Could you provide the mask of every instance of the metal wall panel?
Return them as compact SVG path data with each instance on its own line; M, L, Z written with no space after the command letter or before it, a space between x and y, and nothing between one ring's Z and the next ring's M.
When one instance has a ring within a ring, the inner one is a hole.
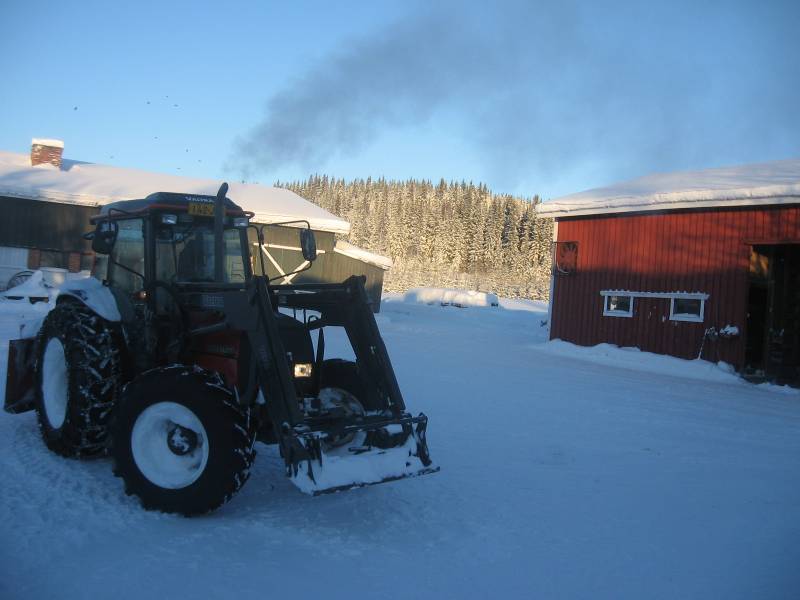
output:
M578 270L576 275L555 275L551 332L551 339L561 339L585 346L606 342L686 358L698 358L706 329L735 325L743 333L738 338L705 342L702 358L725 361L739 367L743 364L750 248L752 243L800 243L800 206L779 206L766 208L720 209L558 219L558 241L578 241ZM670 303L667 299L635 298L633 318L603 316L603 300L599 291L609 289L650 292L703 292L711 295L705 304L704 323L669 321Z
M99 212L99 208L7 197L0 197L0 246L12 246L61 251L87 251L91 249L90 243L82 238L83 234L92 229L88 219Z
M322 251L310 269L292 277L292 283L340 283L352 275L366 275L366 292L370 299L374 312L379 312L383 281L385 271L381 268L347 256L334 252L335 237L332 233L315 231L318 250ZM304 260L299 250L298 229L285 227L269 227L265 232L265 238L268 244L270 254L281 267L285 274L303 264ZM277 277L279 273L273 264L264 256L264 264L269 277ZM251 231L250 238L251 244L255 242L255 235ZM260 260L255 266L256 272L260 272ZM252 246L255 257L258 245ZM278 245L287 247L283 248L274 247ZM278 285L283 280L276 280Z

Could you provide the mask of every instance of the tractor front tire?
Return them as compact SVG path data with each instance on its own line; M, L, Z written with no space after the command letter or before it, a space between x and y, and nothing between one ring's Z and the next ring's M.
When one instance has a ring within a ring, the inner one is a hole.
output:
M375 410L376 408L367 401L367 395L365 391L358 372L358 368L355 362L337 358L323 361L320 379L320 390L331 389L340 389L345 391L355 397L365 410Z
M46 316L37 339L36 406L41 433L48 448L62 456L73 457L97 455L106 451L110 413L115 402L119 379L119 349L109 323L83 304L69 301L58 305Z
M179 365L148 371L123 388L115 414L111 435L111 454L114 461L114 473L124 480L126 494L137 496L145 509L192 516L210 512L231 499L247 481L255 455L255 428L248 408L239 406L218 375L195 367Z

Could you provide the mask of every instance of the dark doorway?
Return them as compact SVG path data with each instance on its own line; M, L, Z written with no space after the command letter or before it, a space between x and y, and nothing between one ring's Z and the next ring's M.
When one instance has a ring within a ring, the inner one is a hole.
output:
M775 245L756 245L752 247L750 266L750 279L748 300L747 335L745 342L745 376L753 379L768 380L783 384L800 385L800 244L779 244Z

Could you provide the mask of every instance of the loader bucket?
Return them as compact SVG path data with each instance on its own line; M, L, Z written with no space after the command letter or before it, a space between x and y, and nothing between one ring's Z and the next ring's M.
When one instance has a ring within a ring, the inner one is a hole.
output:
M34 409L35 396L34 379L35 345L35 338L9 340L8 359L4 405L4 411L11 413L21 413Z
M416 417L405 415L398 419L375 418L369 419L340 428L336 434L356 432L353 442L342 447L332 448L325 443L331 431L312 431L300 434L295 438L303 450L295 455L300 460L287 460L287 472L291 480L302 492L313 496L438 472L440 467L434 465L429 457L426 439L427 418L423 413Z

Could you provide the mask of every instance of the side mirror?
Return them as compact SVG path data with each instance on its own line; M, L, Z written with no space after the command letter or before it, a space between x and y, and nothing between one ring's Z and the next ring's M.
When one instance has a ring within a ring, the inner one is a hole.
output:
M317 252L315 236L313 230L309 229L300 229L300 244L303 256L306 261L313 262L317 256Z
M91 239L92 245L92 250L99 254L110 254L116 241L118 233L118 224L113 221L102 221L97 224L95 231L84 237Z

